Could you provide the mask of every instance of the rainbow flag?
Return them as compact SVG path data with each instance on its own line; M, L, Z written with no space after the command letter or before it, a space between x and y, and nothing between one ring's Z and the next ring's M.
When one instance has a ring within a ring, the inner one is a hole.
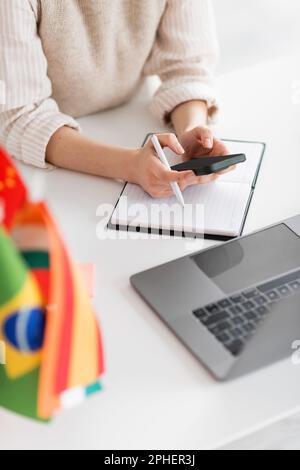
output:
M12 209L9 216L5 215L6 227L10 227L10 233L0 224L0 279L6 279L0 286L0 341L4 342L6 349L6 364L0 367L0 405L36 419L48 420L59 411L74 405L101 389L100 379L103 372L103 352L99 327L84 284L79 272L70 257L55 223L44 203L29 203L24 190L17 206L7 203L8 193L2 194L2 206ZM7 154L2 161L0 153L0 166L8 163ZM15 169L16 181L25 188ZM22 389L22 400L19 394Z

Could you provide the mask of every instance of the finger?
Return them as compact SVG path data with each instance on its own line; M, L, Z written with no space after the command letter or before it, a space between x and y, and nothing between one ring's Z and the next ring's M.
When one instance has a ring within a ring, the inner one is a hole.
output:
M162 185L166 186L173 182L179 182L180 180L180 173L176 171L168 170L163 166L162 166L156 174L156 180L158 185Z
M184 155L185 151L174 133L166 133L164 134L157 134L157 137L160 143L163 148L166 147L170 148L173 152L179 155Z
M190 171L177 172L173 172L172 171L173 175L169 175L169 184L172 182L176 182L178 183L181 190L183 190L187 187L191 185L197 184L197 177L194 172L189 170ZM176 175L173 174L176 173Z
M186 172L182 172L182 176L181 183L188 185L197 184L197 177L193 171L184 171Z
M212 149L214 145L214 137L212 132L209 128L205 127L200 127L195 129L197 137L200 138L202 146L206 149Z
M198 179L194 172L192 171L186 171L181 173L181 178L179 184L180 188L182 191L189 186L195 185L198 184Z
M173 191L168 189L169 190L165 190L162 195L163 198L169 198L174 196L174 192Z
M214 151L215 155L222 156L226 156L230 154L230 151L222 141L216 138L214 138Z
M172 171L170 172L166 172L163 176L163 181L167 183L168 187L169 190L170 188L171 183L175 182L178 184L181 191L184 191L187 187L197 183L197 178L193 171L189 171L181 172ZM171 195L173 194L173 190L171 190Z
M189 171L187 172L181 172L170 170L165 170L167 169L163 166L157 174L157 179L158 179L160 183L169 184L175 182L180 183L182 179L186 178L186 173L193 173Z
M191 171L180 172L174 171L170 171L165 174L165 181L167 181L169 183L176 182L180 184L182 182L191 177L191 175L193 175L195 174Z
M217 174L213 174L211 175L207 175L198 177L198 184L207 184L216 181L219 177L219 175Z
M174 194L170 187L166 188L157 188L150 190L149 194L154 198L157 199L168 198L173 196Z

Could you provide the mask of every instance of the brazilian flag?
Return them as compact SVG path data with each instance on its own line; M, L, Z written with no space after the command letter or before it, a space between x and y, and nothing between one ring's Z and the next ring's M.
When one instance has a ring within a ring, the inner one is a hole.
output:
M37 412L38 383L44 327L43 299L36 281L18 250L4 228L0 227L0 341L4 344L6 363L0 366L0 406L28 417L38 419Z

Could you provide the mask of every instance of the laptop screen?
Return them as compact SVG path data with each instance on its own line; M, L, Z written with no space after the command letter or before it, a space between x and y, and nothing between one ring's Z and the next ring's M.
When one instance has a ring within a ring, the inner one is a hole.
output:
M197 266L223 290L227 294L259 284L269 279L276 277L300 267L300 238L283 223L274 227L220 246L198 254L192 257Z

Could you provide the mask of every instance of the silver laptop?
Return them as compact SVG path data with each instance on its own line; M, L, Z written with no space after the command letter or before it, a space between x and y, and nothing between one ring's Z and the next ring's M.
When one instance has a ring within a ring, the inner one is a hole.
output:
M218 246L168 263L133 276L131 282L135 289L186 346L218 380L223 380L234 378L250 372L292 355L292 346L295 341L300 339L300 215L276 225Z

